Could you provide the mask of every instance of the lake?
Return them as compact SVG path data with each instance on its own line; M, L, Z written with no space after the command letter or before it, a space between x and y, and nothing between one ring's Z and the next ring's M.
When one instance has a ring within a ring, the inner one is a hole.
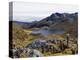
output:
M47 35L54 34L63 34L64 32L64 30L60 30L55 29L51 30L37 30L39 31L34 30L31 32L35 34L40 33L43 35Z

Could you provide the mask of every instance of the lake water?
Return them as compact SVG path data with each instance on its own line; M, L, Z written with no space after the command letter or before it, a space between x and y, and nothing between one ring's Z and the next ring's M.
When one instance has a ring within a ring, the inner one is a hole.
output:
M31 33L41 33L43 35L55 34L63 34L64 32L64 30L58 30L55 29L51 30L41 30L35 31L35 30Z

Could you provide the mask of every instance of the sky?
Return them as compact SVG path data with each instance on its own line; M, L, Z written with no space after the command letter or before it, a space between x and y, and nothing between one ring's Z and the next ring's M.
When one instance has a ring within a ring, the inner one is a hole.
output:
M59 4L54 4L50 3L52 4L48 3L34 3L20 2L13 2L13 20L21 21L25 21L30 22L36 20L36 21L48 16L49 16L53 13L57 13L55 12L62 13L74 13L78 11L78 9L77 5L73 5ZM37 20L36 18L37 16Z

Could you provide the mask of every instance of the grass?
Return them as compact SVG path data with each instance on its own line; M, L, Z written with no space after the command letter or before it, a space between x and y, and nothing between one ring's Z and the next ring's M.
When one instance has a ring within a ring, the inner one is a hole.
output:
M20 27L17 26L15 27L13 27L13 43L14 43L16 48L23 48L30 44L39 38L43 38L44 36L37 35L35 36L36 35L31 35L32 31L31 29L29 30L30 29L27 30L23 29L19 26ZM66 55L70 54L71 56L72 52L70 49L66 49L63 51L58 53L44 52L43 55L46 56L57 56L58 54L58 56L62 55ZM60 35L52 34L54 35L50 35L44 38L44 40L53 39L54 38L58 38L62 40L65 40L66 38L66 34L62 35ZM77 47L76 48L73 41L72 40L73 44L72 42L71 47L72 48L75 50ZM51 44L57 49L58 49L58 45L56 44ZM22 52L21 57L27 57L25 53L23 53ZM41 52L41 48L39 48L40 53ZM73 48L75 47L75 49ZM76 44L77 44L77 43L76 42ZM74 45L74 46L73 47L73 45Z

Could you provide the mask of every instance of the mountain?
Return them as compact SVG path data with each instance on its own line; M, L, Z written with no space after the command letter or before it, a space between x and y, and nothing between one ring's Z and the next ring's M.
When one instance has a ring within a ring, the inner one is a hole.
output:
M39 21L36 21L34 22L29 25L29 28L41 28L45 27L43 26L48 27L49 30L57 29L61 30L60 29L65 31L66 33L70 33L74 38L76 36L77 38L78 32L77 34L78 28L78 13L70 13L72 14L68 13L55 13L53 14L52 14L49 16Z
M78 13L71 13L73 14L67 13L56 13L52 14L49 16L39 21L37 21L33 22L30 26L30 28L35 27L39 27L46 26L50 27L49 26L58 24L66 22L73 23L73 22L78 20Z
M77 17L77 13L70 14L66 13L61 13L63 14L59 13L56 13L49 16L50 17L45 18L39 22L45 21L43 22L49 22L47 23L51 24L59 23L67 21L68 22L74 22L72 21L79 19Z
M39 21L45 17L41 17L31 16L14 16L13 19L15 21L27 22L38 21ZM10 16L10 18L11 18L11 17Z
M73 35L76 36L77 36L78 32L77 34L78 28L78 13L77 12L75 13L54 13L47 17L42 19L39 21L35 21L28 23L30 22L25 22L13 21L13 22L22 26L22 28L26 29L35 28L41 28L41 29L45 27L46 27L50 30L57 29L61 30L59 29L66 31L64 32L68 32L71 33L72 37Z
M31 23L29 22L25 22L17 21L13 21L13 23L22 24L27 24L27 25Z

